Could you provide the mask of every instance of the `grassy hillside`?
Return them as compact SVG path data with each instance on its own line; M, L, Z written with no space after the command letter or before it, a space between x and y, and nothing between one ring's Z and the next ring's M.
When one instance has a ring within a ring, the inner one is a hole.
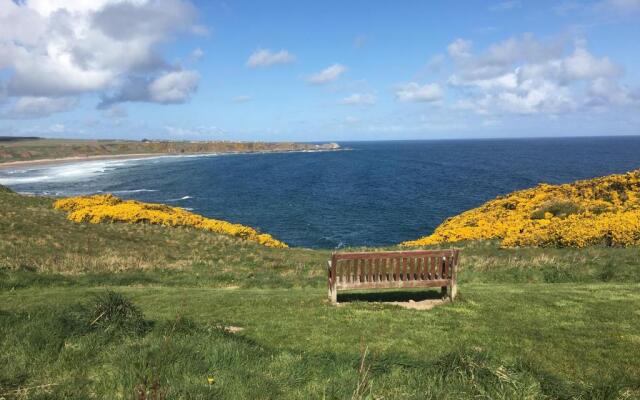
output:
M0 162L25 161L44 159L53 159L71 157L102 156L130 154L183 154L233 152L292 151L326 149L334 149L337 145L333 144L319 145L299 143L229 142L225 141L211 142L165 141L143 141L105 140L76 140L54 139L38 139L34 140L26 140L4 141L0 142Z
M370 301L389 299L422 299L437 296L437 291L346 294L338 298L347 304L336 308L326 302L325 264L330 251L269 248L231 237L192 229L145 225L73 223L52 207L52 199L19 195L0 189L0 398L181 398L456 399L632 399L640 397L640 255L638 247L620 248L597 246L580 249L500 249L495 241L461 243L460 301L428 311L407 310Z

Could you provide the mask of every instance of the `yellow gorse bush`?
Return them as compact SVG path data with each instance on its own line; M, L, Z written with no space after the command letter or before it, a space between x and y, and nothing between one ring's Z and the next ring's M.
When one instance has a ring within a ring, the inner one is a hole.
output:
M518 191L492 200L479 207L465 212L449 219L436 228L432 234L413 241L403 242L402 246L419 246L467 240L500 239L502 247L541 246L570 247L582 247L598 244L605 244L611 246L627 246L640 245L640 169L625 174L613 175L561 185L541 184L534 188Z
M110 194L89 196L73 197L58 200L54 204L54 208L68 212L68 219L77 222L99 223L105 222L146 223L173 227L178 226L187 226L222 234L230 235L258 243L267 247L282 248L289 247L284 243L277 240L268 234L260 234L253 228L220 220L206 218L177 207L173 207L161 204L145 203L132 200L123 200Z

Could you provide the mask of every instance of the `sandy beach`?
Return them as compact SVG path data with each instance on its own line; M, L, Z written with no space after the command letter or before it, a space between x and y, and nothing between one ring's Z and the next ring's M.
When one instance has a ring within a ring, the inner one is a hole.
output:
M0 170L13 169L17 169L26 167L45 166L80 162L102 160L118 160L127 159L146 158L157 157L172 156L172 154L162 153L142 153L140 154L101 155L89 156L79 157L81 156L52 159L44 159L20 161L15 161L3 163L0 163Z
M276 153L316 152L335 151L339 151L350 150L347 148L337 148L335 149L323 149L281 150L240 151L233 151L193 153L146 153L124 154L97 155L89 156L79 156L59 158L52 158L32 160L15 161L0 163L0 170L6 170L26 168L30 167L47 166L100 160L123 160L130 159L151 158L168 157L209 156L223 154L253 154Z

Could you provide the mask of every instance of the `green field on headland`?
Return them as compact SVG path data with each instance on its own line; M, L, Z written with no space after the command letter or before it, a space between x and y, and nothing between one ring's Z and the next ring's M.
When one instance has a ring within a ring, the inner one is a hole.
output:
M84 140L54 139L32 139L30 140L6 140L0 141L0 163L23 161L31 161L79 157L112 156L123 155L158 154L176 155L187 154L221 153L240 152L272 152L295 151L334 150L339 147L336 143L322 144L296 143L288 142L275 143L261 142L199 141L171 141L149 140L138 141L124 140Z
M228 236L187 228L121 224L80 224L67 220L65 213L52 208L53 199L20 195L0 188L0 396L8 399L85 398L383 399L636 399L640 392L640 249L594 246L581 249L538 248L502 249L493 241L462 242L458 301L427 311L410 310L374 302L378 300L433 297L438 293L387 292L340 295L345 305L336 308L327 303L325 267L330 250L269 248Z

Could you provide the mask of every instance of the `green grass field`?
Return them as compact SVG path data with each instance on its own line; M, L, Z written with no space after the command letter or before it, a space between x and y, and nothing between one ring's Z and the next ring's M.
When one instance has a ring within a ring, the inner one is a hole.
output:
M67 398L179 399L640 399L640 249L595 247L584 249L499 249L495 243L483 242L462 244L458 301L427 311L409 310L379 303L375 300L420 299L437 295L436 291L342 294L343 307L332 307L326 300L325 264L330 252L304 249L270 249L231 238L194 230L118 224L88 225L71 223L51 207L52 199L23 196L0 190L0 399L38 399Z

